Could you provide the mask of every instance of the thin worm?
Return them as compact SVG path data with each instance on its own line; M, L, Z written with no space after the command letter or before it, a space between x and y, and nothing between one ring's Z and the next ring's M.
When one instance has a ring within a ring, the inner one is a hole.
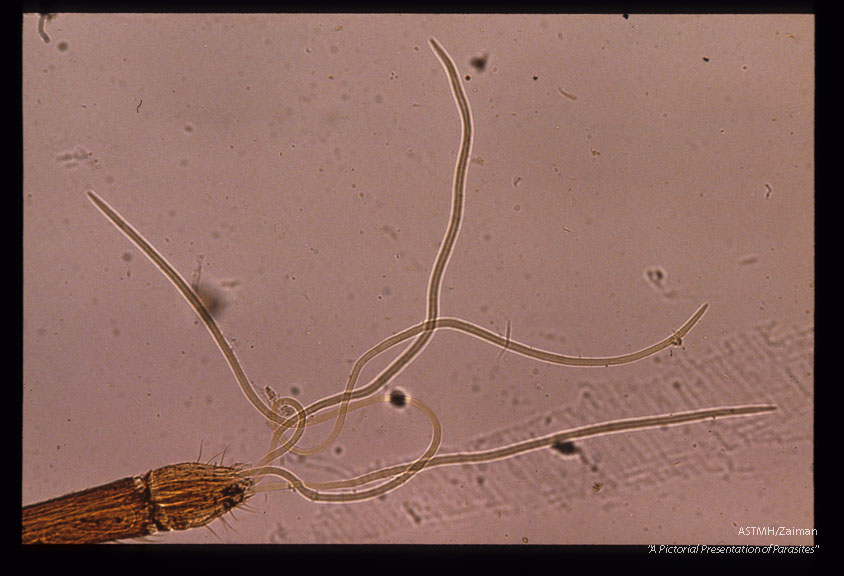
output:
M448 327L460 330L525 356L551 363L575 366L605 366L623 364L641 359L679 342L704 314L709 305L704 303L686 324L669 338L638 352L611 358L579 358L542 351L510 340L509 335L502 341L500 336L481 327L456 318L437 318L442 279L461 225L467 176L474 134L471 108L454 61L438 41L432 36L427 41L446 72L461 121L461 144L454 172L452 210L449 225L429 280L428 297L428 316L425 322L386 339L362 356L355 364L342 394L319 400L307 408L306 417L339 402L340 408L333 429L322 442L311 448L292 448L293 453L301 455L315 454L329 447L339 435L345 422L346 407L351 400L374 394L396 376L424 349L437 327ZM419 337L397 358L365 387L355 389L359 373L367 361L388 348L420 333ZM276 438L280 437L281 429L290 425L280 424L275 433Z
M148 241L108 204L93 191L89 189L86 193L88 198L109 220L117 228L140 249L171 282L194 310L213 338L229 365L243 393L254 407L267 419L280 425L284 425L288 422L266 405L254 390L233 350L225 338L216 322L204 304L184 279Z
M500 460L544 448L560 442L566 442L624 432L636 431L665 426L679 425L722 417L746 416L776 411L776 405L749 405L706 409L669 414L617 420L584 426L559 432L493 449L474 452L439 455L429 459L423 469L462 464L475 464ZM351 479L328 482L304 482L288 470L273 466L262 466L242 470L240 474L252 478L272 475L284 478L287 482L268 484L255 488L256 493L283 490L294 490L306 498L315 501L348 502L368 499L381 494L380 487L360 492L328 493L318 491L357 487L398 474L406 474L412 464L401 464L385 468Z
M573 357L537 349L499 335L475 324L456 318L440 318L424 324L433 324L434 329L449 328L468 334L502 348L506 348L523 356L551 364L584 367L594 367L627 364L652 355L679 342L699 321L708 308L708 304L704 303L679 329L659 342L648 347L635 352L613 357ZM353 389L364 366L371 360L388 349L426 329L423 323L409 328L384 340L362 355L353 366L345 392L316 401L304 411L310 425L312 415L339 403L345 402L347 398L354 399L369 396L387 384L392 375L382 372L363 388ZM292 453L306 455L319 451L320 447L309 449L293 448ZM276 429L293 427L292 421L295 415Z
M357 391L353 394L354 382L350 380L341 398L341 407L334 427L321 444L309 449L296 449L295 453L304 455L317 453L330 446L339 435L345 421L346 407L352 399L374 393L409 365L426 347L433 335L434 331L430 323L438 319L440 303L442 280L459 233L463 215L466 183L473 140L473 126L471 109L456 66L452 58L434 37L429 37L428 42L444 69L449 79L453 98L457 106L461 121L461 140L453 177L451 213L449 223L428 282L427 318L417 339L384 369L377 379L381 383L375 386L368 386L361 392Z
M473 138L471 111L454 62L438 42L431 36L429 43L451 80L452 93L462 120L461 143L454 174L451 214L448 227L429 279L427 315L428 323L438 317L441 287L443 276L457 238L462 220L466 181ZM185 281L143 237L104 201L92 191L87 191L88 197L121 231L135 243L172 282L198 314L226 358L243 392L260 413L280 426L290 427L289 420L285 424L271 408L266 406L253 389L235 355L213 318L196 294ZM385 369L385 383L401 372L426 346L433 334L433 329L426 321L423 331L411 345ZM327 439L316 448L300 452L304 454L321 451L335 440L343 426L346 410L341 408L334 429ZM344 407L352 399L351 390L342 397Z
M270 462L280 457L294 448L301 438L304 433L304 429L308 424L306 421L306 413L304 407L297 401L290 397L278 398L273 402L272 409L277 412L284 406L290 406L295 410L296 424L296 428L292 436L287 440L278 448L275 447L281 442L282 436L283 426L277 426L273 434L267 454L261 460L262 465ZM324 418L316 418L311 420L310 425L316 424L322 422Z
M378 376L366 386L348 394L354 387L361 371L367 362L391 347L423 330L423 325L418 325L408 329L385 340L369 350L356 361L349 376L349 382L344 393L325 398L310 405L301 415L298 411L284 423L276 426L268 453L261 461L264 465L289 451L299 455L308 455L320 451L321 446L309 449L302 449L295 446L301 436L300 426L311 426L325 421L336 415L339 423L341 417L345 417L349 403L348 397L359 398L369 396L385 385L389 379L382 374ZM455 318L441 318L434 321L434 329L451 328L461 331L498 346L503 350L512 349L523 356L554 364L587 367L618 365L633 362L651 355L670 346L677 344L700 319L709 305L704 303L682 327L658 343L636 352L616 357L592 358L571 357L535 349L522 344L516 343L507 336L503 338L497 334L474 324ZM294 427L290 422L296 418L296 441L289 440L278 451L274 451L274 447L280 440L284 428ZM313 415L338 403L342 405L328 417L314 417ZM294 400L288 397L275 400L276 405L283 400Z
M426 320L382 341L355 362L344 392L318 401L306 408L292 397L270 398L271 405L266 404L254 390L233 350L211 314L196 292L151 244L105 201L92 191L86 191L87 198L128 238L140 249L178 290L203 322L229 365L245 397L265 418L276 425L269 450L255 467L235 472L244 481L233 484L240 500L225 501L225 505L195 520L195 525L209 521L259 491L294 490L309 500L320 502L350 502L374 498L398 488L423 470L441 466L487 462L504 459L562 442L654 427L685 424L710 418L753 415L776 410L775 406L744 406L715 408L672 414L626 419L585 426L489 450L437 455L442 439L442 425L433 410L417 398L407 396L406 403L426 415L432 427L431 441L424 453L412 462L391 466L350 479L327 482L304 482L288 470L269 464L288 452L310 454L323 450L339 436L348 412L390 400L390 395L372 396L411 363L425 348L438 328L448 328L463 332L515 353L545 362L573 366L608 366L633 362L675 345L695 326L709 307L705 302L680 329L658 343L636 352L619 356L583 358L548 352L511 340L509 321L505 338L462 319L439 316L442 281L462 224L466 182L473 139L473 127L471 109L453 60L435 38L429 37L429 45L445 70L461 120L461 140L453 181L451 216L428 282ZM355 389L361 371L366 363L380 353L410 338L416 338L393 362L366 386ZM297 448L306 427L334 419L335 423L331 433L321 444L311 449ZM257 482L271 476L281 477L286 481L257 487ZM145 485L136 478L118 481L142 491ZM296 414L287 418L280 414L284 407L291 407ZM387 480L377 486L361 490L357 489L378 480ZM183 471L189 463L161 469ZM284 439L283 432L295 428L289 439ZM165 529L182 529L180 525L168 525ZM323 411L338 404L338 408L329 412ZM230 477L235 468L227 468Z
M355 390L355 385L362 369L374 357L405 340L422 333L428 333L441 328L454 329L500 347L505 347L520 355L553 364L586 367L618 365L637 361L678 343L696 325L708 308L705 302L679 329L659 342L636 352L612 357L578 357L559 354L531 347L514 340L505 338L480 326L458 318L445 317L427 321L409 328L382 341L360 357L353 366L345 392L317 401L305 409L296 399L289 397L277 398L271 406L265 405L253 388L233 350L226 340L213 317L187 282L158 251L113 208L93 191L88 190L85 195L106 216L108 220L140 249L178 290L203 322L227 361L242 391L251 404L263 415L278 426L277 430L299 427L300 412L310 419L314 414L339 403L342 407L336 413L334 439L338 435L346 413L345 407L351 400L371 395L387 384L396 375L385 369L366 386ZM295 441L287 441L288 449L297 454L312 454L322 448L302 449L294 447L303 433L297 429ZM297 409L294 416L285 419L278 411L284 404Z
M411 396L406 396L406 403L424 413L432 425L432 437L428 449L416 460L410 463L390 467L391 473L367 481L366 483L379 479L393 476L390 480L379 485L361 492L345 493L324 493L311 488L300 480L288 469L263 465L279 457L272 452L261 459L257 467L243 470L241 475L253 480L256 486L261 477L271 474L283 477L289 480L291 486L295 486L296 491L309 500L316 502L345 502L365 500L376 497L394 490L407 482L420 471L427 467L438 450L442 439L442 426L434 411L423 402ZM362 408L380 402L390 402L389 394L364 399L346 407L347 411ZM333 412L314 419L319 422L328 420L336 416ZM303 422L303 417L299 414L299 421Z
M453 60L434 38L429 38L430 44L450 79L453 96L461 116L462 124L461 147L455 169L451 220L429 281L428 308L429 319L386 339L359 358L353 368L343 393L317 401L305 410L305 418L336 404L341 404L333 430L323 442L312 448L296 448L294 441L289 447L294 453L304 455L313 454L325 449L340 435L345 419L346 407L351 400L374 394L389 382L420 353L437 328L451 328L471 335L524 356L549 363L573 366L606 366L623 364L636 361L679 343L688 331L697 323L708 308L705 302L680 329L660 342L636 352L614 357L573 357L537 349L498 335L475 324L456 318L436 318L442 278L461 224L466 176L471 149L473 132L470 108ZM282 430L293 427L298 415L284 419L275 408L267 406L255 392L233 350L204 304L184 279L149 242L116 211L93 191L89 190L86 194L90 201L126 236L135 244L172 283L195 311L212 336L227 361L242 391L252 405L266 418L277 425L276 439ZM418 339L366 386L355 390L358 377L365 364L377 355L400 342L418 335ZM298 401L289 397L283 403L296 407Z

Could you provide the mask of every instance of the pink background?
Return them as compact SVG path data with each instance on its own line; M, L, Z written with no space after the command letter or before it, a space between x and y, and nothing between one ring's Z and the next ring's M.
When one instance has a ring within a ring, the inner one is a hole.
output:
M158 542L650 543L812 544L813 537L744 536L742 526L813 528L813 206L814 23L813 16L622 16L59 15L45 23L49 43L38 33L37 14L23 17L24 207L24 307L23 504L31 503L170 464L226 451L226 462L255 462L269 444L270 430L243 397L207 333L172 286L84 197L93 188L129 220L188 278L201 261L203 285L222 301L216 315L254 383L308 403L340 390L355 358L380 340L424 319L427 279L447 222L460 123L445 75L425 39L437 37L464 73L476 129L463 227L443 285L442 313L474 322L528 344L573 355L622 355L670 335L706 300L712 307L682 346L628 366L592 370L552 366L515 356L461 334L444 330L395 382L433 407L444 425L443 453L491 447L583 424L720 405L776 403L777 413L581 441L582 455L565 458L549 449L497 463L428 470L386 498L350 505L313 504L290 492L256 496L231 524L160 536ZM307 480L339 479L414 458L429 445L429 425L419 414L380 405L352 414L335 450L284 462ZM311 446L328 432L324 427L309 430L301 444ZM650 281L646 270L658 265L666 275L661 287ZM471 58L487 54L485 71L473 69ZM363 373L368 378L389 359L387 354Z

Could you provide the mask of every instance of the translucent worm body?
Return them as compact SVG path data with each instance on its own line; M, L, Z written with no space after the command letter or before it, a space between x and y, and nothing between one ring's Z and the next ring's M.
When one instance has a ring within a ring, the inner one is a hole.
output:
M461 134L451 193L451 214L428 281L425 320L383 340L361 356L352 367L344 390L305 407L295 398L269 395L266 403L254 389L228 341L196 291L135 228L95 192L88 190L86 196L106 218L143 252L182 295L205 325L227 362L245 398L274 428L268 450L253 468L226 468L218 473L226 479L213 487L204 478L205 471L178 465L24 508L26 519L38 514L54 519L47 521L51 527L66 513L69 524L80 525L62 502L77 505L93 494L120 489L127 504L144 521L123 531L111 531L112 538L125 537L130 531L180 529L203 525L239 504L257 491L293 490L310 501L342 503L370 499L393 491L422 471L436 467L487 462L508 458L563 442L657 427L686 424L707 419L757 415L777 410L775 406L762 405L720 407L597 423L483 451L437 455L443 436L442 425L433 410L419 398L407 395L403 401L427 418L432 428L428 448L412 462L388 466L358 477L327 482L305 482L290 471L272 464L288 452L303 455L318 453L330 446L342 431L347 413L390 400L390 394L377 394L423 351L438 329L455 330L517 354L546 363L578 367L608 367L635 362L673 346L678 346L705 314L709 305L704 302L680 328L656 343L634 352L606 357L578 357L539 349L511 339L509 325L504 337L463 319L439 315L442 281L462 223L467 178L474 133L471 108L454 61L433 36L427 41L445 71L461 122ZM364 387L356 387L362 369L373 358L396 345L412 339L406 349ZM196 473L196 488L206 496L188 498L189 488L180 486L173 497L162 497L168 490L159 490L163 471ZM309 449L298 446L308 427L333 420L335 425L325 439ZM24 523L25 540L45 540L40 531ZM283 481L257 485L273 475ZM197 505L186 512L184 499ZM294 411L292 416L281 415L288 407ZM383 481L375 486L365 487L376 481Z

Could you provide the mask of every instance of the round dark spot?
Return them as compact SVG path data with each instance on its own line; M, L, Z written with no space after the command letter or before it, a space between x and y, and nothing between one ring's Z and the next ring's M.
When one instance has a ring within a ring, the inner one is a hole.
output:
M62 41L57 44L57 49L62 52L66 52L68 50L69 46L67 42L63 41Z
M398 388L396 388L390 391L389 400L390 404L398 408L404 408L407 404L407 396L405 392Z
M132 253L128 252L124 252L122 255L122 257L123 261L128 262L130 262L132 259Z
M645 272L645 276L650 283L659 288L663 288L666 282L667 277L667 273L661 266L649 266Z
M300 394L300 388L296 386L291 386L290 391L291 394L295 396Z
M482 73L485 71L488 61L488 57L487 53L482 55L473 57L470 61L470 64L477 72Z

